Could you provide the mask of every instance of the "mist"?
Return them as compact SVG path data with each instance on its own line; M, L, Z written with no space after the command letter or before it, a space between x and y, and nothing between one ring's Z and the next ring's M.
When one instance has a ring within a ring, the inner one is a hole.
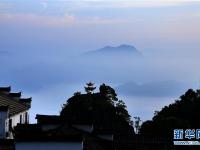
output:
M84 84L90 81L94 82L97 87L103 83L110 85L115 89L120 98L126 102L128 109L132 116L138 115L141 116L142 120L151 119L153 112L172 102L190 88L199 88L200 84L199 55L200 55L199 32L200 21L199 16L199 7L200 3L183 2L166 4L155 2L150 5L147 1L136 3L128 3L131 5L117 5L111 2L103 2L99 5L100 2L66 1L59 1L42 3L32 2L13 2L2 1L0 4L0 61L1 65L0 86L12 86L12 91L22 91L24 97L33 97L31 112L31 121L34 122L35 114L58 114L62 104L77 91L82 91L84 94ZM92 52L108 46L116 47L124 44L134 46L141 55L140 57L127 54L114 53L110 54L107 53L85 56L85 53Z

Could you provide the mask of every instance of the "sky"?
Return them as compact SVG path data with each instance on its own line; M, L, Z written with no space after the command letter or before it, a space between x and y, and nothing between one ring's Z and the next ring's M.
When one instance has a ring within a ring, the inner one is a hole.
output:
M89 81L95 82L97 87L101 84L105 83L117 89L118 96L126 102L129 111L132 116L140 116L143 121L151 119L155 110L159 110L164 106L170 104L189 88L200 88L200 72L199 68L200 42L200 0L0 0L0 61L1 65L0 82L0 86L12 86L13 92L22 91L23 97L32 97L31 121L34 122L35 114L58 114L61 109L62 104L77 91L82 91L84 94L84 85ZM98 49L108 45L113 46L117 46L123 44L127 44L135 46L144 56L139 60L119 58L112 58L103 61L96 58L85 59L82 54L89 51ZM140 89L127 92L127 85L131 89ZM123 87L120 91L119 87Z

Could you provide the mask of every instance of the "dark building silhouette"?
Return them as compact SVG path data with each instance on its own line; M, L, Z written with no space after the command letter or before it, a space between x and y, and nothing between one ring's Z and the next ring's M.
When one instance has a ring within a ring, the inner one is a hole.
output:
M28 112L31 106L31 98L21 98L21 92L17 93L15 93L11 92L11 87L1 87L0 90L0 131L0 139L12 139L13 137L13 133L12 133L14 126L16 126L18 123L25 124L29 123L29 112Z

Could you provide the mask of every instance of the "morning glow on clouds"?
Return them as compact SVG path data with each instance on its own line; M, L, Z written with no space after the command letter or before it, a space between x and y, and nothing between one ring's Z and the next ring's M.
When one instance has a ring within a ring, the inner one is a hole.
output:
M200 0L73 0L74 3L84 4L86 3L92 6L97 5L95 4L100 4L100 7L109 7L120 8L143 7L157 7L170 6L186 3L200 2ZM57 0L57 2L73 2L70 0ZM48 2L46 0L45 2L43 1L45 3L45 7L46 7ZM50 0L49 2L51 2Z
M56 14L63 15L69 12L72 13L79 11L86 10L102 9L106 8L113 9L118 9L141 8L162 7L170 7L181 5L193 5L196 3L200 2L200 0L35 0L37 1L29 0L25 1L23 0L3 0L1 1L0 2L0 14L5 13L27 13L33 13L43 15L49 15Z
M34 1L30 0L25 1L21 0L2 0L0 3L0 10L6 8L8 8L11 3L12 5L12 3L16 5L16 4L29 3L35 4L37 3L41 5L44 9L48 8L49 4L57 4L55 3L64 4L75 5L79 7L94 6L98 4L101 7L122 7L120 8L127 7L156 7L172 5L176 5L184 3L187 3L200 2L200 0L38 0Z

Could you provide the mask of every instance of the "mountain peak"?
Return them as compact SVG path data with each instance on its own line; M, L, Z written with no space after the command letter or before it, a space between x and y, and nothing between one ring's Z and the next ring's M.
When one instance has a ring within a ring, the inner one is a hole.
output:
M115 47L113 47L108 45L102 48L106 49L113 48Z
M132 49L136 50L136 48L134 46L126 44L121 44L121 45L114 47L116 46L112 46L108 45L98 50L107 49Z
M89 55L96 55L105 57L106 56L117 56L124 57L122 56L127 57L142 56L142 55L134 46L126 44L122 44L118 46L112 46L108 45L102 48L96 50L90 51L84 54Z
M125 44L122 44L117 47L117 48L130 49L128 48L133 49L137 49L133 46Z

